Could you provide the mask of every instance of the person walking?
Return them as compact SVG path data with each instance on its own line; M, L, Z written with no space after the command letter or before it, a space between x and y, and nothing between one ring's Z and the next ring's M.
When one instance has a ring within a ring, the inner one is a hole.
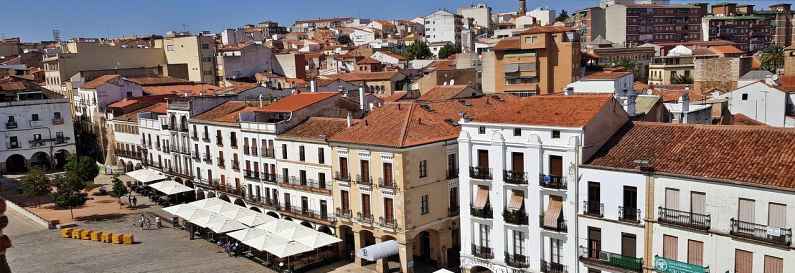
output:
M161 220L159 216L156 216L155 219L155 225L156 229L160 229L162 227L161 224Z
M132 198L132 204L133 208L137 208L137 198L138 197L134 196Z

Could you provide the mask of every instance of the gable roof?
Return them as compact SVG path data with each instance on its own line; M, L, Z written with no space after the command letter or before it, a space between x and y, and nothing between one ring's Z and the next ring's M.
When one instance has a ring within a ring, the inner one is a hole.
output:
M332 92L318 92L316 93L301 93L285 97L261 109L262 112L294 112L338 95L340 93Z
M470 87L467 85L442 85L440 86L436 86L429 90L424 94L419 97L418 100L428 101L443 100L447 100L457 98L466 90Z
M753 70L748 72L740 77L740 80L746 81L765 80L766 78L774 76L774 74L766 70Z
M222 88L214 85L204 84L194 84L190 83L188 84L160 85L161 86L147 86L143 87L145 93L151 95L165 95L169 94L186 95L192 96L205 95L213 95L218 90Z
M410 147L448 140L456 139L460 132L460 127L456 122L461 118L459 113L464 113L470 117L478 117L488 113L495 112L509 104L522 98L508 95L492 95L474 99L452 100L422 103L412 102L406 102L386 103L383 107L377 108L356 124L331 137L329 141L336 142L401 148Z
M81 89L95 89L102 85L103 85L111 81L120 78L122 76L113 74L114 75L104 75L97 78L91 81L85 83L80 86Z
M130 122L138 122L138 114L141 113L149 112L161 114L167 114L167 102L160 102L149 106L141 108L125 114L118 117L114 117L113 121L114 120Z
M190 119L191 120L222 123L235 123L239 122L239 112L250 112L264 109L254 104L250 105L248 102L240 101L228 101Z
M494 111L478 117L473 117L472 121L476 122L544 126L569 127L579 128L587 125L591 120L597 116L599 112L609 104L615 102L611 94L604 95L582 95L562 96L556 95L527 97L499 108L499 111Z
M521 47L521 41L520 37L511 37L509 38L505 38L499 41L494 47L495 50L503 50L516 49L520 49Z
M636 170L635 160L647 160L656 173L698 178L707 180L772 188L791 191L795 190L795 148L795 130L756 126L734 126L690 125L635 122L627 125L586 164L591 166L631 170Z
M313 140L317 140L324 141L335 134L344 130L347 126L347 120L344 118L316 117L312 117L298 125L279 135L280 138L289 138Z

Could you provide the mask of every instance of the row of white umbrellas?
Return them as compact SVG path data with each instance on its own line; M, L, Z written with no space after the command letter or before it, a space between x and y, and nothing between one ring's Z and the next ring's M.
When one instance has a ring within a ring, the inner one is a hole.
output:
M194 189L172 180L167 180L169 181L164 181L155 183L148 186L166 195L170 195L193 191Z
M201 227L207 228L216 233L227 233L231 237L259 251L264 251L281 258L312 251L320 247L340 242L340 239L304 226L291 221L276 218L235 205L217 198L209 198L186 204L178 205L166 208L164 210Z

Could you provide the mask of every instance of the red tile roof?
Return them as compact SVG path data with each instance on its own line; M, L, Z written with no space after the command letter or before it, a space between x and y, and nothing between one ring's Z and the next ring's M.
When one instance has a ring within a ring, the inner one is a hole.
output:
M251 112L260 111L265 108L260 108L257 103L249 104L248 102L238 101L229 101L210 110L196 116L192 120L223 123L235 123L239 122L239 113L244 112Z
M611 95L583 95L561 96L554 95L550 96L541 96L527 97L499 108L499 110L471 119L475 122L498 123L524 125L546 126L569 127L583 127L596 117L598 113L611 103L616 103Z
M206 84L177 84L175 85L147 86L143 88L145 93L151 95L161 95L172 94L193 96L204 95L212 95L221 88L217 86Z
M497 50L521 49L521 41L520 37L510 37L512 38L507 38L503 39L498 42L497 43L493 49Z
M361 121L355 125L331 137L328 141L391 147L409 147L458 138L460 127L455 123L461 118L459 114L463 112L469 117L477 117L498 111L508 105L522 98L506 95L493 95L474 99L442 101L425 103L407 102L388 103L383 106L374 110Z
M591 160L587 164L592 166L632 170L636 169L635 160L648 160L655 173L698 178L721 182L750 185L791 191L795 190L795 143L795 130L756 126L735 126L687 125L638 122L627 126Z
M718 46L713 46L709 47L709 49L717 53L722 54L741 54L745 53L745 52L732 45L722 45Z
M264 107L261 111L266 112L294 112L338 95L340 93L332 92L319 92L315 93L301 93L285 97Z
M518 32L514 34L523 35L527 34L550 33L557 33L575 31L576 29L570 27L560 26L533 26L535 27L530 27L529 29L519 32Z
M598 71L600 72L595 72L587 75L583 78L586 80L615 80L632 74L632 72L622 71Z
M91 81L85 83L80 86L81 89L95 89L102 85L103 85L113 80L117 79L121 77L120 75L103 75Z
M418 100L426 101L430 101L447 100L457 98L470 86L466 85L444 85L434 87L429 90L424 94L420 96Z
M159 102L161 103L156 103L152 105L130 112L118 117L115 117L114 120L124 121L129 122L137 122L139 113L149 112L163 114L167 114L167 103L163 102Z
M380 64L380 61L374 59L370 57L366 57L363 59L358 61L357 64L361 64L359 65L366 64Z
M280 137L315 140L319 140L324 141L328 138L344 130L347 126L347 120L344 118L312 117L302 123L279 135ZM358 120L353 120L354 122L358 122Z
M326 76L329 78L334 79L340 79L344 81L350 82L357 81L388 81L402 73L398 71L386 71L382 72L358 72L339 74Z
M172 77L136 77L134 78L126 78L131 82L135 83L141 86L166 85L179 84L184 84L189 82L188 80Z

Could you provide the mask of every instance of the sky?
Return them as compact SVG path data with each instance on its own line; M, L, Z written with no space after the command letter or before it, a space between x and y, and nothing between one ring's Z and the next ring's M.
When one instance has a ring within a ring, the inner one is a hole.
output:
M455 10L459 7L483 2L492 7L495 12L504 12L516 10L518 1L514 0L302 0L35 0L2 0L4 12L0 20L0 38L19 37L28 42L52 39L52 29L59 29L62 38L81 37L114 37L134 35L163 34L171 30L196 32L206 30L218 32L226 28L268 20L276 21L288 26L298 19L343 16L367 18L402 19L427 15L438 9ZM570 11L597 5L599 0L528 0L528 10L541 6L559 11L563 9ZM755 0L742 2L752 3L765 8L770 4L784 2L795 2L795 0ZM673 0L680 3L693 2L684 0Z

